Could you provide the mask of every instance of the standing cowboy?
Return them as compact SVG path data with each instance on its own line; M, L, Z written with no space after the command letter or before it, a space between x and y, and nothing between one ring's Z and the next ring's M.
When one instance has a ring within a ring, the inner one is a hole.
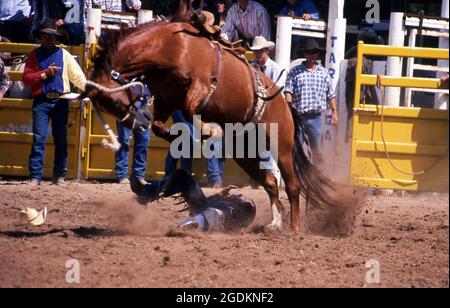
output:
M336 96L332 88L331 78L328 72L318 61L320 54L324 51L313 38L306 41L306 46L302 51L306 59L302 64L295 67L289 72L286 83L285 92L287 102L292 104L295 109L299 112L307 135L309 139L314 158L320 163L322 158L320 152L320 146L324 129L324 118L322 113L327 109L327 102L332 111L332 124L337 126L339 119L336 104Z
M274 61L270 58L269 54L271 49L275 48L275 42L267 41L264 37L258 36L253 40L253 44L250 48L253 52L255 56L256 61L251 65L256 69L266 74L272 81L277 83L277 86L281 88L285 83L285 75L282 71L281 67Z
M61 34L57 29L54 21L50 20L43 24L35 34L41 42L41 46L30 53L25 68L23 78L24 84L32 87L33 103L33 142L29 162L29 169L31 180L30 184L34 187L39 186L43 176L43 169L45 153L45 146L47 138L48 125L50 118L52 123L52 131L55 147L55 153L53 173L53 182L57 185L63 183L67 172L67 128L69 108L68 100L61 99L61 95L70 92L70 82L78 88L84 90L86 80L82 70L71 54L65 50L56 46L57 41Z

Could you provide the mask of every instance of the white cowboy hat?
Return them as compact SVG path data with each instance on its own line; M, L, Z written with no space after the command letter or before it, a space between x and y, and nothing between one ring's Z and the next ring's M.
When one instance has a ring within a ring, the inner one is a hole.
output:
M275 47L275 43L271 41L267 41L264 37L260 36L256 36L253 41L253 43L251 47L249 48L253 51L257 51L262 49L267 48L271 49Z
M20 212L21 219L24 224L30 224L35 226L39 226L43 224L44 224L47 214L47 208L45 207L40 211L39 212L35 209L31 208L27 208L25 209Z

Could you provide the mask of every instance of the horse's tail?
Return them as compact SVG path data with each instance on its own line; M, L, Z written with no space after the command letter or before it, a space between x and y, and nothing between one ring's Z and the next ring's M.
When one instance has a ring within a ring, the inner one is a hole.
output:
M300 185L300 194L311 204L319 208L335 206L341 202L333 196L333 192L335 192L337 184L321 173L313 164L311 159L307 137L304 133L300 123L300 115L297 110L291 106L291 112L294 119L295 131L295 143L293 153L293 159L294 167L299 179Z

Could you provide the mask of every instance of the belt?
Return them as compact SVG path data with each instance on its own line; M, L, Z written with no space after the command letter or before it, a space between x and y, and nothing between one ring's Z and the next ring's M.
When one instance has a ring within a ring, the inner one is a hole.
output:
M59 99L61 95L61 93L55 92L47 92L49 93L45 93L45 97L48 99Z
M310 112L301 113L301 116L318 116L322 114L322 111L308 111Z

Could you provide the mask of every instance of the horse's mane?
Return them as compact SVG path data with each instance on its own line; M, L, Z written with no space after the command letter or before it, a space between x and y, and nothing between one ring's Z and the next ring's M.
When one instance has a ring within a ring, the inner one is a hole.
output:
M116 53L119 41L123 40L132 34L140 31L147 28L152 28L156 26L162 25L168 22L165 20L156 20L151 22L140 25L136 27L130 27L126 25L122 25L119 30L106 30L100 38L98 43L98 47L95 55L93 59L93 77L94 79L100 75L105 73L109 74L112 69L112 56Z
M161 20L157 20L134 27L130 27L126 25L121 26L120 30L107 30L100 38L98 45L98 49L93 60L93 70L92 77L95 78L104 73L109 74L112 69L112 57L117 50L118 43L122 40L134 33L148 29L155 29L168 23L173 22L190 22L194 14L194 11L192 7L191 0L176 0L171 3L171 8L172 13L171 16Z

